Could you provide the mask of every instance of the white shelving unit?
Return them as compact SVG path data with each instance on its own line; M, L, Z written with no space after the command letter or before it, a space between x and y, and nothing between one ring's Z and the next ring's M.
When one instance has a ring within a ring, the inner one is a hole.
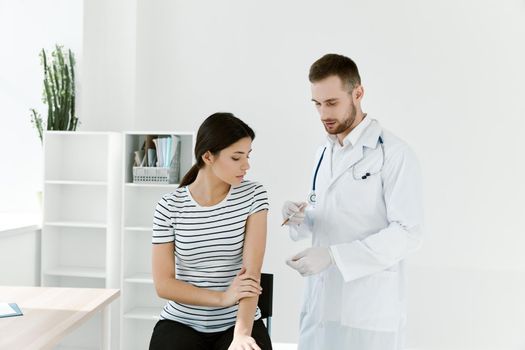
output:
M122 204L122 232L121 249L122 253L121 270L121 349L131 350L136 349L147 349L153 328L166 301L161 299L156 295L151 270L151 249L152 221L155 207L159 199L165 194L175 190L179 184L163 184L133 183L132 168L134 151L141 149L146 135L154 135L163 136L176 135L181 137L181 157L180 178L190 169L194 162L193 154L195 137L193 132L148 132L129 132L124 134L124 147Z
M44 133L44 204L41 257L41 280L43 286L110 288L120 288L120 257L122 137L121 133L101 132L75 132L49 131ZM101 343L102 315L97 315L65 338L59 345L59 349L99 349ZM119 309L117 301L111 308L110 312L113 316L106 334L119 334ZM119 337L115 336L111 341L111 348L119 348Z

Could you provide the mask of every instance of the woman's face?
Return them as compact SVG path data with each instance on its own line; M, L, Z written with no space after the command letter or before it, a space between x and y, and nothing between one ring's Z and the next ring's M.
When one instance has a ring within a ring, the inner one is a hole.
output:
M211 155L211 170L221 180L231 185L237 185L241 183L249 168L250 168L249 161L249 157L251 150L252 139L249 137L245 137L221 151L216 155Z

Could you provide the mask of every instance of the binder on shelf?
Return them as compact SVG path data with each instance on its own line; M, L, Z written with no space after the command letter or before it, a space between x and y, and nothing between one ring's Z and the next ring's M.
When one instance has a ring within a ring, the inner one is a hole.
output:
M140 150L134 152L134 165L132 169L134 183L148 183L175 184L179 182L180 176L181 141L179 136L175 135L155 138L149 142L145 142L144 147L147 147L150 142L155 145L155 148L147 148L147 152ZM147 140L153 137L148 135L146 138ZM157 166L152 166L154 164Z
M23 314L20 309L16 303L0 303L0 318L11 317L18 316L22 316Z

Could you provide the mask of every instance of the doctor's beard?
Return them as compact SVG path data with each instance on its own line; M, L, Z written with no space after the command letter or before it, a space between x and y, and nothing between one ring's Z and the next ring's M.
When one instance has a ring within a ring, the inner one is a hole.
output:
M357 111L353 103L350 106L350 110L347 115L342 121L334 120L327 120L322 123L327 133L333 135L337 135L343 133L349 133L357 125L353 125L355 121L356 117ZM336 122L335 128L330 129L326 126L325 122Z

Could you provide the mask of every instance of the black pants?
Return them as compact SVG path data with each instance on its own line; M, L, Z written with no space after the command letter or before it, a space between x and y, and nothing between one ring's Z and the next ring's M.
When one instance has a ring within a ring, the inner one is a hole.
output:
M199 332L190 327L178 322L169 320L161 320L155 325L150 343L149 350L227 350L233 339L234 326L222 332L207 333ZM254 322L251 335L262 350L272 350L271 341L266 328L262 320L258 320Z

